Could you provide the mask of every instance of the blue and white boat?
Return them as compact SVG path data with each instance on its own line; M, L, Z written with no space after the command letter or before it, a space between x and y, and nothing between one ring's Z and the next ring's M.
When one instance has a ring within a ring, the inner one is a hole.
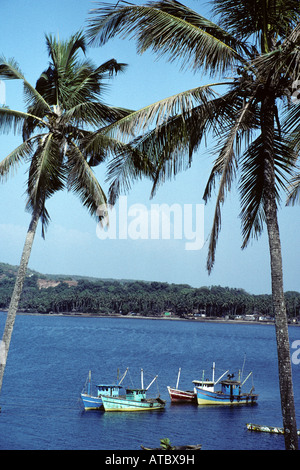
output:
M128 369L126 370L118 384L100 384L96 385L96 393L92 394L91 375L91 370L89 373L87 381L85 385L84 390L87 388L87 390L81 393L81 397L85 410L104 410L102 398L104 396L115 397L119 396L120 392L122 388L121 384L125 377L127 373Z
M233 380L234 374L229 374L227 379L220 381L221 389L217 391L215 389L216 382L213 386L213 389L209 389L201 386L201 384L195 387L195 390L197 394L197 401L198 405L237 405L250 404L252 405L256 403L259 395L253 393L254 387L247 393L242 393L242 387L246 381L252 375L252 371L242 383L240 380Z

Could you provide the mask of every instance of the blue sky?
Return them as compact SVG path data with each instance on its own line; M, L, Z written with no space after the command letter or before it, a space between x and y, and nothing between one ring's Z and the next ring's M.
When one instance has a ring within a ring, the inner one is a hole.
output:
M185 283L198 287L206 285L218 285L242 288L252 293L270 293L271 289L268 246L266 231L258 241L254 240L246 250L241 251L240 210L238 197L234 189L228 196L223 208L222 227L217 249L215 268L209 277L206 270L207 240L212 222L214 207L214 197L204 209L204 246L199 250L185 250L186 240L142 239L99 239L96 233L97 223L80 205L79 199L67 192L58 193L48 203L51 221L44 241L38 229L29 264L31 268L44 273L85 275L103 278L134 279ZM48 61L44 38L45 33L53 33L64 39L85 26L89 10L95 5L89 0L30 0L1 0L0 9L1 26L0 31L0 54L17 60L28 81L34 84L40 73L47 67ZM105 99L108 104L137 109L181 91L206 83L205 76L181 71L179 65L156 59L150 52L138 57L133 41L116 39L101 48L89 49L87 55L99 64L111 58L129 64L126 72L113 79ZM149 200L151 185L147 180L137 183L127 196L128 208L140 203L149 210L152 204L178 204L182 207L191 203L193 208L202 203L202 194L215 156L203 146L196 154L191 168L160 188L153 200ZM9 180L0 186L0 261L12 264L19 263L30 215L24 211L25 199L26 166L22 166ZM300 228L299 207L285 207L283 202L279 214L283 253L285 290L299 290L299 273L300 255L298 237ZM6 81L6 103L10 108L24 109L20 84ZM4 158L10 151L20 143L20 136L0 135L0 159ZM186 4L206 15L207 10L206 2L189 0ZM105 167L94 170L105 190Z

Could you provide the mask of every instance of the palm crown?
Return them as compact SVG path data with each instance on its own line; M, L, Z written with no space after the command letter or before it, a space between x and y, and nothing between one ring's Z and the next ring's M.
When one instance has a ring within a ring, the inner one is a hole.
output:
M125 64L118 63L113 59L97 67L87 59L79 60L79 52L85 52L85 41L82 33L77 33L66 41L59 41L51 36L45 36L50 58L50 65L39 78L34 89L26 80L15 61L2 59L0 65L0 76L5 79L21 79L24 84L24 91L27 108L26 112L15 111L4 107L0 108L0 126L3 131L13 126L23 132L23 142L0 163L0 174L3 179L22 159L30 163L28 177L27 192L28 196L27 207L32 213L37 211L42 222L43 231L49 220L49 215L45 206L46 200L57 191L66 188L76 193L92 214L96 215L98 205L106 204L106 197L91 168L94 164L94 155L97 154L97 163L103 160L105 156L122 145L106 133L105 127L128 114L127 110L106 106L100 98L108 78L114 73L124 70Z
M175 0L161 0L139 6L120 1L117 6L102 3L99 9L92 10L88 35L93 44L104 44L110 38L117 34L134 38L140 53L150 48L160 56L167 56L170 61L180 60L183 67L197 71L201 69L213 76L230 75L234 78L189 90L149 106L119 122L140 129L156 120L156 129L145 132L134 143L137 149L148 155L154 183L153 193L158 185L190 165L193 155L209 132L217 138L217 156L204 195L205 202L209 198L219 177L219 185L207 263L209 272L214 265L216 244L221 224L221 206L235 176L240 173L241 215L244 248L252 235L257 236L261 233L265 219L264 208L265 182L262 169L265 138L261 130L264 125L262 104L266 96L271 92L274 99L274 119L276 123L273 146L276 183L276 197L279 198L279 189L284 186L297 156L285 136L280 119L279 100L285 105L289 102L293 82L299 77L300 67L298 59L300 30L298 25L300 9L298 0L213 0L214 12L219 20L216 24ZM123 159L120 165L120 155L110 164L111 190L114 200L130 178L124 168L130 159ZM223 96L216 93L218 85L228 86Z

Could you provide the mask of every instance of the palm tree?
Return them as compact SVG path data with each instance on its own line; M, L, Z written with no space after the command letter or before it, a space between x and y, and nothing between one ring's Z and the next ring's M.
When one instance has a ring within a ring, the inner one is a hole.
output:
M37 81L36 87L31 86L26 80L15 61L2 59L0 63L0 77L9 80L23 80L24 92L27 108L26 112L9 109L5 107L0 107L0 130L6 131L12 128L23 133L23 142L0 162L0 175L2 182L23 160L29 164L27 187L27 209L32 215L11 300L1 346L2 350L0 373L0 390L1 392L4 371L16 314L34 238L39 220L42 224L42 235L45 236L45 229L50 219L45 203L56 192L65 188L78 195L83 205L99 220L102 214L97 214L97 208L106 204L106 197L91 167L95 164L95 154L99 163L108 154L122 148L122 144L111 137L106 129L108 125L129 113L126 110L105 105L101 100L101 94L106 82L113 74L124 70L126 64L121 64L112 59L97 67L87 59L80 60L79 52L85 53L86 46L83 34L79 32L66 41L60 41L51 36L46 36L46 41L51 61L49 66Z
M212 0L215 23L174 0L157 0L141 6L119 1L117 5L102 4L91 12L88 36L93 45L102 45L116 35L136 39L139 54L150 49L159 56L165 56L171 61L180 61L184 68L205 72L211 76L223 76L223 81L189 90L149 106L123 120L123 129L144 129L143 134L132 143L137 149L148 156L148 165L154 176L153 192L164 181L191 164L193 155L210 131L218 143L216 149L217 155L204 194L204 201L209 200L218 180L216 205L209 245L207 268L210 273L214 265L217 241L221 226L221 210L226 194L230 190L235 178L239 175L239 189L241 197L242 247L246 247L251 237L258 237L266 224L269 238L273 306L275 317L281 402L286 449L298 448L287 320L284 298L281 247L277 216L280 193L293 169L296 157L282 128L282 116L280 112L289 102L293 83L299 79L300 5L298 0ZM130 155L125 159L123 155L114 159L110 164L111 195L114 200L128 185L133 161ZM221 85L227 90L221 95L216 95L216 85ZM153 123L156 117L155 130L144 126ZM143 169L135 172L140 176Z

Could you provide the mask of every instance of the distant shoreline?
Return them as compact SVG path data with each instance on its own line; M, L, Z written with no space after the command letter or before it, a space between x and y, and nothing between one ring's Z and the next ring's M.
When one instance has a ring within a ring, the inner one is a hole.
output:
M274 321L265 321L236 319L224 319L220 317L211 318L207 317L203 318L181 318L173 316L164 317L160 316L125 315L119 314L98 314L78 312L74 313L51 313L29 312L18 311L16 315L30 315L32 316L36 315L40 316L61 317L74 317L81 318L79 317L90 318L101 318L136 319L152 320L173 321L185 321L197 323L209 323L232 324L242 324L249 325L253 324L260 325L271 325L275 326ZM300 324L294 323L289 323L289 326L300 326ZM7 309L3 309L2 312L7 312Z

